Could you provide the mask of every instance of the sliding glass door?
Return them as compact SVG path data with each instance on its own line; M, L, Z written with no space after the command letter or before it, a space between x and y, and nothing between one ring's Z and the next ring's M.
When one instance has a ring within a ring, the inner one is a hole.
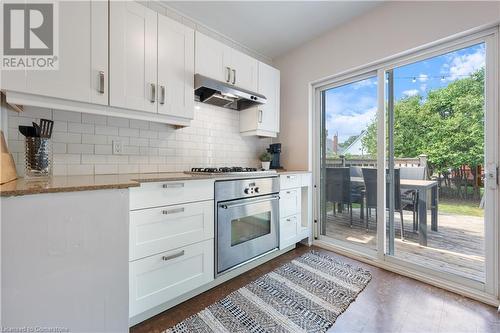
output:
M484 179L484 171L489 162L494 163L494 157L487 156L486 144L496 146L496 142L485 142L486 132L485 124L490 118L485 112L485 64L486 45L482 42L387 70L387 105L389 169L391 184L391 209L388 215L388 254L419 265L483 282L485 281L485 212L489 207L485 196L493 194L491 190L485 192L485 184L495 179ZM407 157L418 157L418 161L409 161Z
M317 171L320 188L318 200L319 214L319 238L347 251L370 255L373 259L493 293L498 280L495 274L495 268L498 262L498 211L498 149L499 121L495 96L498 95L497 72L497 32L491 31L477 36L471 36L368 68L339 78L319 87L317 97L320 127Z
M321 235L327 236L348 247L367 252L375 252L377 248L377 227L376 218L377 214L376 195L377 142L372 137L377 131L376 117L377 111L377 88L378 84L376 73L370 73L332 86L322 91L321 95L322 107L322 138L321 153L322 163L321 167L322 179L322 214ZM369 184L365 185L365 178L370 180Z

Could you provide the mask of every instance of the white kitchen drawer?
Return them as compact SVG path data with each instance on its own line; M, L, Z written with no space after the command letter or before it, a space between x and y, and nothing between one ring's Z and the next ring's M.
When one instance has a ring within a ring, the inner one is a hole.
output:
M129 252L129 259L134 260L187 245L202 241L207 239L214 238L214 201L204 201L192 203L131 211L130 213Z
M286 175L280 175L280 188L281 190L286 189L300 187L301 185L301 175L299 174L288 174Z
M214 272L214 246L213 239L211 239L171 251L162 253L129 263L129 316L132 317L145 311L175 298L181 295L205 284L213 280Z
M280 250L296 243L298 234L298 227L300 224L300 214L296 214L298 215L294 215L280 219L280 244L279 246Z
M135 187L130 189L130 210L155 207L207 200L213 200L214 196L214 180L208 180L195 180L173 181L164 182L142 183L140 187Z
M279 203L280 213L280 218L282 218L299 213L301 210L302 203L301 202L301 188L296 188L294 189L289 189L280 191L280 199Z

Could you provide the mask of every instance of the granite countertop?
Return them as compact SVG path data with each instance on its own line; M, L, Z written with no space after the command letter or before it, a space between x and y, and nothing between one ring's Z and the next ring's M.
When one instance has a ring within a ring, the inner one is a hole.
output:
M180 172L170 172L166 173L136 174L104 175L74 176L56 176L40 179L28 179L22 178L0 185L0 197L27 195L31 194L48 193L68 192L107 189L122 189L141 186L139 184L145 182L168 181L200 179L209 179L213 177L207 176L191 175Z
M76 176L56 176L40 179L28 179L22 178L0 185L0 197L16 196L45 193L52 193L82 191L106 189L123 189L140 186L140 183L152 182L194 180L209 179L230 179L236 177L226 176L200 175L187 174L182 172L168 172L164 173L125 174ZM306 173L309 171L299 170L279 170L277 175L287 174Z

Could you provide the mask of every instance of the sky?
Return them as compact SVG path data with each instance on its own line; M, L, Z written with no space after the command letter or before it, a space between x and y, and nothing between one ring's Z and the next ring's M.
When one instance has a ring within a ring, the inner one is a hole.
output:
M429 91L447 86L452 81L466 77L485 65L485 49L484 44L479 44L397 68L394 71L394 91L396 100L409 96L420 95L425 99ZM337 132L340 144L353 135L359 135L375 117L377 108L377 80L375 76L364 80L328 90L326 94L326 123L329 139Z

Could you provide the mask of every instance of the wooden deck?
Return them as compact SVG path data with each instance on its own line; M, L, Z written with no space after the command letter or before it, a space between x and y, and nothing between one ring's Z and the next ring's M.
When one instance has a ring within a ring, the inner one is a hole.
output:
M396 239L395 244L395 257L435 269L455 274L483 282L485 278L484 255L484 225L483 218L479 217L440 213L438 217L438 232L433 232L428 225L428 247L418 245L418 232L412 231L412 213L404 211L405 242L400 240L400 222L399 213L395 214ZM327 216L326 236L336 239L376 249L376 230L374 213L369 220L369 230L365 228L364 221L359 218L359 210L353 209L353 225L351 229L349 214L345 212L334 215L330 211ZM430 221L430 212L427 220Z

